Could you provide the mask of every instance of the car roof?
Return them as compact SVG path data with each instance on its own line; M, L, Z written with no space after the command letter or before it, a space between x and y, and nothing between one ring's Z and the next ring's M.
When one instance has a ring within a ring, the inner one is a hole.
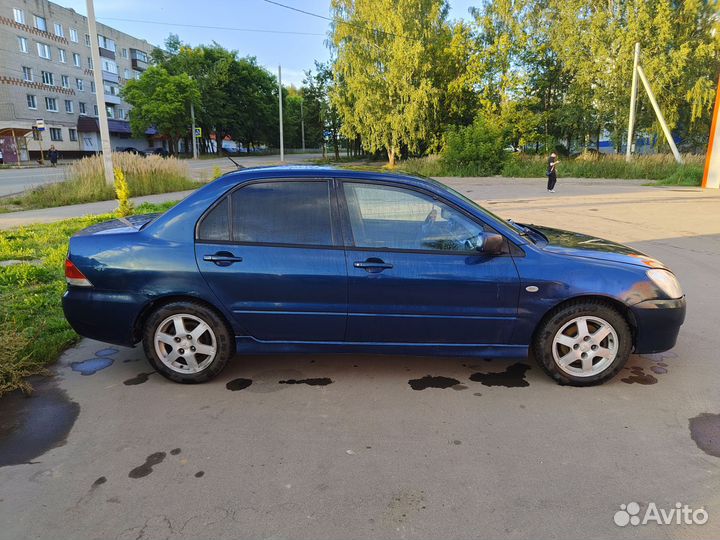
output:
M448 187L431 178L410 174L387 171L379 167L365 166L351 166L341 167L318 165L301 165L268 166L245 168L225 174L221 179L227 178L231 183L238 183L267 178L313 178L320 177L364 179L369 180L399 181L405 184L431 185L437 188L446 189Z

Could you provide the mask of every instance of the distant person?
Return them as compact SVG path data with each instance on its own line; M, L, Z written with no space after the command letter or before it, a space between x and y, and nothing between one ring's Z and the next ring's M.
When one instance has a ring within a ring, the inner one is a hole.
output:
M549 192L554 193L555 192L554 188L557 180L557 176L556 165L561 162L557 158L557 154L554 152L552 152L548 160L548 166L546 174L548 178L547 189Z
M59 154L57 150L52 144L49 150L49 157L51 164L52 167L56 167L58 159Z

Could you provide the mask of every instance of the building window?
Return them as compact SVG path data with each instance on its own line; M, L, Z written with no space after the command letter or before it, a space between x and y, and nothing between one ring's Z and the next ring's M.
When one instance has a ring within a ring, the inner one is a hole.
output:
M133 71L134 79L139 80L140 78L142 73L138 71Z
M62 63L66 63L66 51L63 49L58 48L59 61Z
M54 84L54 77L53 73L44 71L41 71L42 79L43 84L53 86Z
M72 28L70 28L70 40L75 43L78 43L79 39L78 38L78 33L76 29Z
M77 130L73 128L69 128L69 140L72 141L77 141Z
M76 86L79 91L84 91L84 81L81 79L76 79Z
M13 13L14 21L17 23L25 25L25 15L23 9L13 8Z
M94 116L98 117L98 106L96 105L94 105Z
M28 53L28 43L27 38L23 37L18 37L18 43L20 51L24 53Z
M91 45L91 41L90 36L89 34L85 34L85 45L88 47L92 46Z
M115 52L116 48L114 40L98 34L98 42L100 47L110 51Z
M73 113L74 111L73 102L70 100L65 100L64 105L65 103L65 109L66 113Z
M33 73L32 68L23 66L22 71L23 69L23 75L24 81L28 82L32 82L33 80Z
M70 88L70 86L69 77L66 75L61 75L61 83L63 88Z
M123 120L127 120L128 118L127 110L125 109L118 109L118 117Z
M95 85L94 81L91 81L90 84L90 89L91 93L95 93L96 92Z
M27 104L29 109L33 109L33 110L37 109L37 105L36 96L34 95L27 95Z
M118 69L117 65L114 61L110 60L103 60L102 65L102 69L107 72L112 73L117 75L118 73Z
M87 62L88 68L92 70L93 68L93 66L92 57L88 57L87 60Z
M81 56L77 53L73 53L73 62L76 67L81 67Z
M86 113L86 105L84 102L80 102L78 103L79 113L85 115Z
M41 58L50 59L51 59L51 49L49 45L41 43L37 43L37 46L38 54Z
M57 103L57 99L55 98L49 97L45 97L45 103L47 111L54 112L58 112Z
M62 132L61 128L49 128L50 136L51 141L62 141Z
M46 19L43 17L35 15L34 18L34 25L36 29L47 32L47 26Z
M123 58L128 58L128 52L127 48L122 48L122 54Z
M59 23L55 23L54 26L54 31L55 35L60 37L64 37L64 31L62 25Z
M106 105L106 109L107 117L113 119L115 118L114 111L114 107L110 105Z
M127 68L125 68L124 71L124 78L128 80L131 78L131 71Z

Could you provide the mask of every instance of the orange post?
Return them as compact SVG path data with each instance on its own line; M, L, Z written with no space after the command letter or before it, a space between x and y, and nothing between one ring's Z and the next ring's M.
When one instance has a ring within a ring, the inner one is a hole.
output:
M702 188L720 188L720 136L716 137L717 132L720 128L718 124L718 117L720 109L720 80L719 78L714 109L712 119L711 127L702 183Z

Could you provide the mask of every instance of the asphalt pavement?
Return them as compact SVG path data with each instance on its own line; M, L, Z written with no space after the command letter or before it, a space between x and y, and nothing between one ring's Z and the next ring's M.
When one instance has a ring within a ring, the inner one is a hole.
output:
M173 385L151 370L140 349L127 349L85 340L62 356L51 379L40 379L34 398L11 395L0 402L0 539L202 539L285 538L294 539L425 538L720 538L720 395L718 391L720 227L720 193L641 186L641 182L561 180L555 194L546 193L542 181L491 179L448 179L453 186L504 217L580 231L628 243L665 262L677 273L688 297L688 316L675 349L666 353L632 357L626 370L605 385L585 389L557 386L529 358L515 361L358 355L277 355L236 358L214 382L196 386ZM706 524L632 524L653 505L667 514L679 504L708 512Z

